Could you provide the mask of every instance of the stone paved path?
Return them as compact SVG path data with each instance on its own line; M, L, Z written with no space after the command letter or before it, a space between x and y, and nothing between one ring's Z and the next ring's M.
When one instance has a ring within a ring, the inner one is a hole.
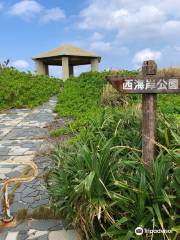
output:
M0 114L0 163L9 160L32 160L37 164L39 172L38 174L38 178L28 183L22 183L15 192L13 202L11 206L11 211L15 216L20 209L26 209L29 213L41 206L47 206L49 202L48 195L42 176L51 163L47 155L44 154L45 149L46 151L51 147L46 138L48 134L47 124L53 121L56 115L52 111L56 103L56 98L51 98L48 103L44 104L44 105L33 110L23 109L12 110L6 113ZM22 240L29 239L44 240L48 239L59 240L72 240L76 239L74 231L70 230L66 232L63 228L62 220L30 220L19 224L14 228L2 232L0 229L0 240ZM5 166L0 164L0 182L8 178L15 177L22 175L28 168L24 166L10 165ZM14 190L13 186L8 189L10 193ZM0 205L0 213L2 210L1 203ZM0 183L0 189L2 186ZM66 121L62 119L62 121ZM0 197L1 199L1 192Z

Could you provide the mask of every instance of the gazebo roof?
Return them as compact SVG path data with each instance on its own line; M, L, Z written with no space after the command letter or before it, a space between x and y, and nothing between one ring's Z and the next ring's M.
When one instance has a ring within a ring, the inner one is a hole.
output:
M34 57L33 60L40 59L44 59L56 57L68 56L77 57L95 58L99 58L100 60L100 56L97 55L93 53L80 48L74 46L69 44L65 44L61 46L48 51L40 54Z

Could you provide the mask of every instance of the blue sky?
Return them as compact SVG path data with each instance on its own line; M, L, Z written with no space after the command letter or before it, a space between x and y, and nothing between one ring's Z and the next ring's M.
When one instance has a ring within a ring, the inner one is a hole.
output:
M111 1L107 0L48 0L44 1L40 0L25 0L21 1L15 0L0 0L0 62L8 58L11 60L11 64L22 70L34 70L34 66L31 59L34 55L58 46L64 43L70 43L83 48L93 51L102 56L101 69L121 69L123 68L134 69L139 67L144 59L155 59L160 67L169 66L180 66L180 0L135 0L115 0ZM51 68L51 72L58 76L60 73L59 68ZM84 68L76 69L77 73Z

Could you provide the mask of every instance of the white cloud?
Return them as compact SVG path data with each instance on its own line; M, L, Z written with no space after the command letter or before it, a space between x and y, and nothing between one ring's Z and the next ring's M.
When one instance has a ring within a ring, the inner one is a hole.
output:
M58 66L53 66L49 65L49 75L54 77L59 78L61 79L62 77L62 67Z
M161 31L162 29L162 34L166 35L167 36L169 35L174 37L175 33L177 36L177 33L180 33L180 21L174 20L170 20L168 21L163 25Z
M49 9L34 0L22 0L12 5L8 13L13 16L18 16L24 18L25 20L29 20L36 16L40 17L39 18L39 21L45 23L52 21L59 21L65 18L65 16L64 12L61 8L57 7L51 8Z
M118 41L122 44L131 42L133 44L138 41L139 42L147 40L153 40L158 41L162 40L168 42L170 41L175 42L179 42L180 38L178 34L174 36L176 29L180 29L180 0L148 0L144 1L140 0L115 0L111 1L107 0L91 0L88 6L81 11L80 16L81 19L78 26L82 29L96 29L96 31L103 30L109 33L111 32ZM172 34L169 36L170 32Z
M159 60L159 63L161 67L169 66L174 67L180 67L180 60L179 62L180 56L180 47L178 46L167 46L161 50L162 54L163 58L162 56Z
M128 2L134 2L132 1L127 1L117 0L109 2L108 0L93 0L91 4L85 9L80 14L84 22L80 22L79 27L89 29L99 28L111 30L112 29L117 29L135 25L139 24L145 24L149 23L152 24L152 22L162 21L165 17L163 11L154 6L150 4L145 5L140 1L136 1L140 3L138 7L134 8L129 7ZM103 8L103 12L98 10Z
M155 5L159 8L163 10L167 15L169 14L173 14L174 18L176 16L180 16L179 14L180 8L180 1L178 0L163 0L165 1L157 0L158 1L154 0L152 1L154 5Z
M43 10L43 6L41 5L37 2L33 0L25 0L21 1L15 4L10 8L9 13L11 15L15 16L19 16L27 18L30 18L39 13Z
M91 71L90 65L82 65L80 66L75 66L74 69L74 74L75 76L79 76L80 74L84 72L88 72Z
M92 41L97 41L102 40L104 36L100 33L98 32L94 32L91 38Z
M148 60L157 60L155 61L159 60L162 54L160 51L152 51L151 49L147 48L145 49L144 49L138 52L134 55L133 62L137 64L142 64L143 61Z
M57 7L56 8L48 9L47 9L41 19L42 22L46 23L52 21L57 21L61 20L65 18L65 14L64 14L63 10Z
M99 41L95 41L91 43L90 48L93 50L98 50L100 52L107 52L111 50L111 44L109 42Z
M180 46L175 46L174 49L175 51L180 52Z
M21 69L27 69L29 67L29 63L27 61L23 60L17 60L11 63L13 64L10 64L16 68Z

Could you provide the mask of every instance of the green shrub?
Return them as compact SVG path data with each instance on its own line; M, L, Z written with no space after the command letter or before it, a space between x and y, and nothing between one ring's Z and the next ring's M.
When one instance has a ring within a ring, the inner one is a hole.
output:
M118 71L103 72L99 73L97 72L93 73L91 72L82 74L78 77L73 77L67 80L64 84L64 89L60 94L58 98L58 103L55 110L60 117L74 118L74 121L66 125L66 132L74 134L81 133L85 131L89 124L89 118L98 119L103 111L106 104L110 109L118 107L120 110L126 107L126 103L129 103L128 107L141 103L141 94L130 94L125 96L118 93L110 87L107 87L107 82L105 77L110 74L119 74L122 76L129 76L127 77L136 76L139 74L137 71L130 71L124 70L116 72ZM158 111L171 115L175 114L178 118L180 110L180 97L176 94L167 94L162 95L158 94ZM63 134L63 130L59 130L52 134L57 137L62 134Z
M68 132L75 133L82 131L87 127L88 123L88 117L92 116L97 119L103 108L101 107L100 102L100 98L103 87L106 82L105 78L106 72L99 73L97 72L91 72L87 73L83 73L78 77L72 77L65 81L63 90L60 94L58 98L58 103L55 110L60 117L65 117L72 118L75 120L65 126L68 127ZM61 134L61 131L58 132ZM57 135L57 131L56 133L55 135Z
M116 240L144 239L135 235L134 230L138 225L149 229L165 229L172 230L173 234L165 235L161 234L147 235L145 239L177 239L178 226L179 196L180 177L179 166L179 147L180 141L178 136L179 126L171 120L166 120L161 117L158 122L158 143L166 143L165 147L157 143L157 154L154 162L152 175L149 174L141 160L141 150L140 114L136 111L119 111L115 110L105 112L101 115L98 121L94 119L90 121L92 123L87 130L75 144L65 148L57 149L53 156L56 164L48 180L48 187L53 205L56 211L64 216L67 223L72 221L74 226L81 235L83 239L111 239Z
M180 121L180 95L178 94L158 94L157 101L158 110L162 112L167 115L175 115Z
M79 77L72 77L67 80L64 84L64 88L60 95L59 94L58 103L55 110L59 115L61 117L69 117L74 119L74 122L69 123L65 126L69 128L69 132L73 133L82 132L89 124L89 118L94 118L98 119L104 108L101 101L101 95L103 91L103 87L106 86L107 82L105 78L108 74L114 74L114 71L109 72L103 71L105 72L90 72L81 74ZM118 73L124 76L136 76L138 72L134 71L121 70L123 71L118 71Z
M141 74L140 73L140 72L136 70L110 70L108 73L108 75L121 75L123 77L135 77Z
M32 108L47 101L52 96L58 93L61 85L62 85L60 81L54 78L50 78L47 76L36 76L30 73L20 72L14 68L2 67L1 65L0 70L0 109L5 109L19 107L28 107Z

